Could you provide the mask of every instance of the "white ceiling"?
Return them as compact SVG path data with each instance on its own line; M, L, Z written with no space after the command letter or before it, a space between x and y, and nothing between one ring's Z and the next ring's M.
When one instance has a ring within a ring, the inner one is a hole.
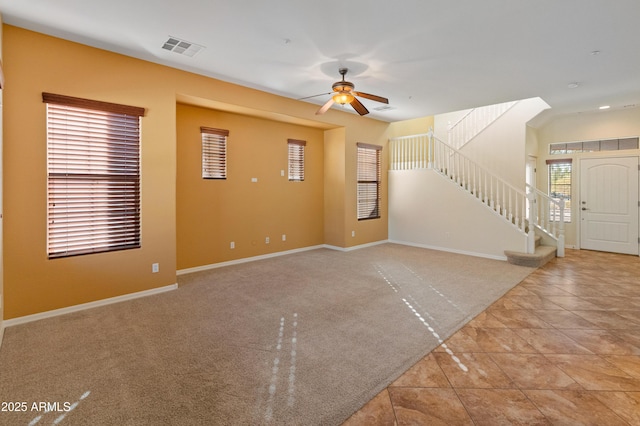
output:
M313 1L291 0L181 0L177 2L142 0L0 0L0 11L6 23L295 99L331 91L331 84L339 79L338 68L350 68L347 80L354 82L357 90L389 98L391 110L375 112L381 104L364 100L373 118L388 121L408 119L501 102L539 96L551 105L553 115L592 111L605 104L622 109L640 104L640 0L385 0L331 0ZM170 35L205 47L195 57L188 57L161 48ZM330 97L320 96L307 101L321 105ZM568 88L569 83L579 83L578 88Z

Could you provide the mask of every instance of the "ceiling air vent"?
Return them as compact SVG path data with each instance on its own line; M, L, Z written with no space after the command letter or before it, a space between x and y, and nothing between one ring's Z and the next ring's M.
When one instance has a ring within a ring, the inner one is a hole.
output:
M389 105L383 105L372 109L375 111L380 112L396 109L395 108Z
M205 47L191 42L190 42L171 36L170 35L168 39L161 48L189 57L193 57Z

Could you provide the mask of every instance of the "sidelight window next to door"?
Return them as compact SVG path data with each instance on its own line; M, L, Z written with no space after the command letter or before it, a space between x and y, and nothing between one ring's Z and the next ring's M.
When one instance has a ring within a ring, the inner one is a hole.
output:
M564 209L564 223L571 222L571 206L572 174L572 159L553 159L547 161L549 177L548 176L549 188L549 196L556 200L564 200L565 204ZM560 221L560 209L556 206L551 204L549 215L551 221Z

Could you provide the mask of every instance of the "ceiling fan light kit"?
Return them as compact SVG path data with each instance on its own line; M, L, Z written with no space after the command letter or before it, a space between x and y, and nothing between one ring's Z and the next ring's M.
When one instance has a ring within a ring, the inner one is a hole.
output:
M388 99L380 96L355 91L355 84L345 80L345 76L348 71L348 68L340 68L338 72L342 75L342 80L334 83L332 87L333 92L327 94L332 94L332 98L327 101L316 113L316 115L324 114L335 102L342 105L349 104L361 115L365 115L369 113L366 107L356 98L357 96L378 102L388 104ZM311 96L307 98L324 95L325 94Z
M335 94L334 94L332 98L334 102L338 103L343 105L347 103L351 103L353 101L354 97L352 94L346 91L341 91Z

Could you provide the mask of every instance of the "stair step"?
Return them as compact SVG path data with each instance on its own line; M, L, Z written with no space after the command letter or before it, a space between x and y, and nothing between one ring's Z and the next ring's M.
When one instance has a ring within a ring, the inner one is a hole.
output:
M555 246L538 245L535 250L535 252L531 254L527 253L511 251L506 251L504 252L507 258L508 262L515 265L531 267L541 267L556 256L557 250Z

